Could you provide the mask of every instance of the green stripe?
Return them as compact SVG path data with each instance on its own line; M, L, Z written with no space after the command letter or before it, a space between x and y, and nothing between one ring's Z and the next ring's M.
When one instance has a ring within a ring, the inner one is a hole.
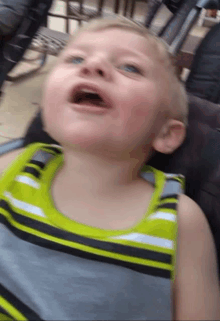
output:
M8 317L5 319L3 314L0 314L0 320L15 320L24 321L28 321L28 319L20 312L10 303L1 296L0 297L0 305L6 310L8 314L10 314L12 318Z
M13 321L13 318L10 317L5 314L0 313L0 321Z
M0 285L0 295L1 293L0 300L0 304L2 307L9 315L18 320L26 320L30 319L31 320L39 321L41 320L39 316L31 309L17 297L11 292L7 289L1 284Z
M124 254L115 253L104 249L96 248L84 244L76 243L74 241L66 239L62 239L63 235L66 234L65 231L58 230L56 231L61 233L60 237L56 237L42 232L38 230L23 225L17 221L8 213L7 214L1 213L13 227L19 231L22 231L32 236L35 236L39 238L44 239L44 246L46 247L47 241L52 242L56 244L60 244L66 247L97 255L123 261L132 263L143 266L149 266L162 269L171 271L172 269L171 264L163 263L142 258L134 257ZM115 243L110 244L110 241L108 245L112 245L112 249L114 244ZM98 241L95 240L91 240L94 242L96 241L98 245ZM38 242L42 244L42 241ZM16 218L19 215L17 214ZM80 238L80 235L77 236ZM59 246L56 247L59 248Z
M177 204L178 203L178 199L176 198L172 198L169 197L165 198L160 201L160 205L162 205L168 203L172 203Z

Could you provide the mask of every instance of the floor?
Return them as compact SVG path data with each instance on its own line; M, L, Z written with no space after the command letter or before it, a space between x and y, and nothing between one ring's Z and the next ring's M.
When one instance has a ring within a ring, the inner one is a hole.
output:
M38 110L41 103L43 85L46 77L56 62L57 58L52 56L48 56L46 65L35 75L15 82L5 82L3 89L4 95L0 104L0 144L22 136L23 136L30 122ZM64 21L59 18L49 18L49 28L59 31L65 31ZM11 73L10 75L17 75L33 68L33 63L29 64L21 61ZM170 14L168 10L164 7L159 14L155 24L161 25L169 18ZM55 0L51 12L62 14L64 9L64 1ZM146 4L138 2L137 15L142 19L142 13L146 11ZM196 34L204 35L207 31L206 28L196 26L192 32ZM77 27L77 23L71 23L71 32L72 34ZM38 54L35 52L28 51L27 55L36 57ZM108 0L107 2L109 7L113 5L113 0ZM91 5L93 1L89 1Z

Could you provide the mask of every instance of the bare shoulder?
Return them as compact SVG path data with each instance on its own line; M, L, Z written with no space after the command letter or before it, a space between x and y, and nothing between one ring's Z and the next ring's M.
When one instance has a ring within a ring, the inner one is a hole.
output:
M204 213L200 207L191 199L185 195L181 195L179 202L178 215L178 237L177 242L179 242L179 247L185 251L186 247L189 255L190 252L194 259L194 261L202 263L204 259L212 260L217 268L217 255L213 236L207 219Z
M185 233L190 233L191 231L195 232L193 234L194 236L196 230L198 232L202 229L210 229L206 218L205 215L201 209L197 204L197 203L187 196L185 195L181 195L179 201L178 212L179 226L181 230L187 232Z
M25 150L25 148L21 148L23 149L18 149L8 153L1 156L0 157L0 177L2 173L8 166L9 166L11 162Z
M176 276L174 284L174 308L175 320L220 320L220 296L218 272L217 259L217 254L212 233L205 215L199 206L192 200L185 195L181 195L179 203L178 214L178 226L176 272Z

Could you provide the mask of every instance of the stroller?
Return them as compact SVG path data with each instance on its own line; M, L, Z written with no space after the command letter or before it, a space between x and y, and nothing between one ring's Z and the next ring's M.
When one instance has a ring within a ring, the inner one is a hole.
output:
M203 40L197 50L192 65L190 74L185 83L189 96L189 123L186 140L182 146L171 155L163 155L157 154L150 160L150 165L165 172L182 173L186 178L186 194L198 203L205 213L213 234L217 251L220 277L220 200L220 113L220 109L218 105L220 102L220 65L219 61L220 51L215 45L220 33L220 24L216 24L210 31ZM145 21L145 25L151 29L152 22L161 6L163 1L173 14L165 26L159 32L159 36L165 40L170 46L170 52L174 55L178 53L189 32L200 13L203 8L216 9L220 9L219 1L211 0L193 0L167 1L155 0L149 2L149 8ZM43 130L41 113L38 113L30 125L25 136L1 145L0 146L0 156L15 149L24 147L34 142L40 142L52 144L59 144L46 134ZM31 42L20 42L23 53ZM13 37L5 51L8 55L11 51L13 41ZM21 59L22 53L14 59L14 65ZM44 1L42 0L35 1L35 6ZM215 55L210 62L210 57L214 52ZM27 34L32 30L30 23L30 28ZM9 63L10 67L5 72L13 67ZM2 76L2 83L5 75Z

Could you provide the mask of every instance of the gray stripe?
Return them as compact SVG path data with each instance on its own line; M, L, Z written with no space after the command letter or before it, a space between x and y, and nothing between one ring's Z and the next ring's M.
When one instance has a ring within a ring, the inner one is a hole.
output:
M171 283L169 279L160 278L142 274L123 267L85 259L37 246L19 239L0 223L0 281L4 286L32 309L44 320L158 320L171 320Z
M45 164L46 165L50 160L50 159L54 157L54 155L50 153L46 152L42 150L40 150L36 152L33 157L32 160L39 161Z
M140 174L142 178L143 178L154 185L155 185L155 180L154 173L150 172L141 172L141 174Z
M178 194L182 193L181 183L177 181L173 181L174 180L170 181L166 181L163 191L161 195L161 197L167 197L172 194Z

